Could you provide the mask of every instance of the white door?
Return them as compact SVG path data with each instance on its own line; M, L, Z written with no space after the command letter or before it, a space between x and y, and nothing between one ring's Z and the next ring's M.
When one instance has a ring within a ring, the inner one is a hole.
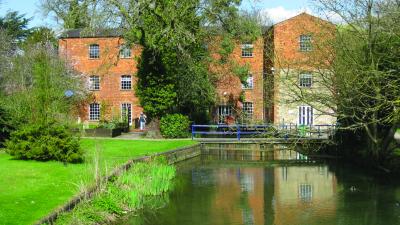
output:
M126 119L127 119L130 126L132 125L132 107L130 103L123 103L121 106L121 114L122 118L126 117Z
M228 105L220 105L218 108L218 123L221 124L225 123L225 120L227 116L232 116L232 106Z
M298 118L300 126L301 125L312 125L313 123L313 108L310 106L300 106L299 109L299 118Z

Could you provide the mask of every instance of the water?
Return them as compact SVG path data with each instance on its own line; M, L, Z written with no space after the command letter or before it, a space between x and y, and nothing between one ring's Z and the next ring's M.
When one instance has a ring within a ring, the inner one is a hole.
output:
M363 171L347 166L313 160L283 146L274 146L275 150L229 150L213 149L206 151L204 155L180 164L175 189L165 199L165 206L157 210L144 210L137 215L131 215L121 220L116 224L149 225L262 225L266 224L287 225L328 225L332 224L349 225L379 225L400 224L400 184L394 179L382 178L378 179L368 175Z

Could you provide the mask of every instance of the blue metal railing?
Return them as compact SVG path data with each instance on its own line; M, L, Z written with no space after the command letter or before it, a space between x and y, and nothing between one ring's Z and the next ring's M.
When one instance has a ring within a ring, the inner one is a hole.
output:
M312 137L313 135L317 135L317 137L322 137L325 133L328 137L333 135L336 129L336 125L305 125L289 124L279 125L269 124L257 125L237 124L231 125L221 124L216 125L191 125L192 140L198 135L212 135L231 136L235 136L237 140L246 135L255 135L252 137L257 137L256 135L263 135L270 134L275 135L280 135L286 138L290 135L299 137L303 138Z

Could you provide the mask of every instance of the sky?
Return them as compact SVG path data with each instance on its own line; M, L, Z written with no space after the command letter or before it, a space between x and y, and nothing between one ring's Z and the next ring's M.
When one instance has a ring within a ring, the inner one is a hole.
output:
M242 7L248 9L253 8L260 9L263 14L267 14L272 21L276 23L296 15L302 12L312 13L312 5L310 0L244 0ZM17 11L24 14L29 18L32 17L32 20L29 25L30 27L39 26L48 26L54 28L58 25L54 22L54 18L50 16L46 18L42 14L39 9L40 0L0 0L0 16L4 16L7 11L10 10Z

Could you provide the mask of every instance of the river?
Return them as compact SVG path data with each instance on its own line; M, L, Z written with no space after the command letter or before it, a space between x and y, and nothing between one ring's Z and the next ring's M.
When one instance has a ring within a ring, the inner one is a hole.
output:
M274 146L254 149L242 147L238 149L222 148L209 148L200 156L178 164L177 176L174 190L164 197L165 204L162 208L155 210L145 210L125 217L116 224L145 225L277 225L370 225L390 225L400 224L400 183L394 178L373 176L355 166L340 164L334 160L324 160L309 158L293 150L287 146Z

